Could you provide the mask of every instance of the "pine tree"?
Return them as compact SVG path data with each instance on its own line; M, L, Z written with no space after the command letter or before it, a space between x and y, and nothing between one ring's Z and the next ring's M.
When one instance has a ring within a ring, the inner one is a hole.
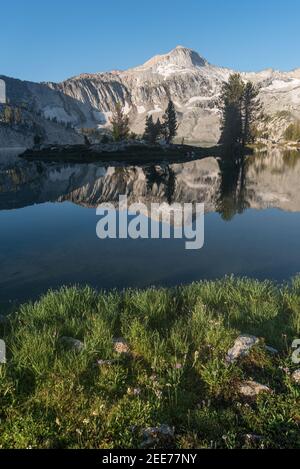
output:
M128 116L125 115L120 104L121 103L117 103L111 119L112 130L112 134L115 141L119 141L127 139L130 131L129 124L129 120Z
M146 142L151 142L153 128L154 126L153 118L152 115L148 115L146 118L145 128L144 135L143 137Z
M176 136L178 128L177 117L177 116L174 104L170 99L168 105L168 106L163 117L162 129L167 143L171 143L175 136Z
M222 122L220 143L227 148L233 148L237 145L244 147L249 143L254 142L254 123L261 106L258 96L258 91L254 85L250 82L244 84L239 74L232 74L229 78L229 82L223 84L221 95Z
M159 118L158 118L155 125L156 133L156 141L160 138L162 137L163 131L163 125L160 120Z
M245 146L250 143L253 143L255 137L254 134L254 123L258 113L261 109L261 104L258 98L259 90L249 81L245 86L244 90L243 99L243 140L242 144Z
M244 92L245 86L239 74L232 74L229 78L228 82L223 84L221 95L221 107L223 115L222 118L221 134L220 143L227 147L233 147L243 142L243 118L242 113Z
M162 131L162 126L160 120L158 119L156 123L154 123L152 115L146 117L146 123L144 135L143 137L146 142L153 144L157 143L157 142L161 135Z

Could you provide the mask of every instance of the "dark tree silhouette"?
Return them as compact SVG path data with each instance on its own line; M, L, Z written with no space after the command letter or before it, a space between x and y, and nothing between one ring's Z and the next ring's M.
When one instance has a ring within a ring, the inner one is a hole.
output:
M232 161L225 160L223 159L219 160L219 163L221 178L220 190L217 202L217 210L220 214L223 220L229 221L238 213L242 213L249 206L246 200L246 189L245 185L246 169L246 163L243 158Z
M84 139L84 143L86 146L90 146L91 144L89 139L85 134Z
M147 190L152 191L155 184L159 187L161 186L164 188L164 192L168 203L172 204L173 199L176 186L176 176L173 170L170 166L162 167L152 166L145 169L144 172L146 178L147 184Z
M245 147L248 143L252 143L255 137L254 128L254 124L258 113L261 109L261 105L258 96L258 91L254 85L250 82L244 83L239 74L232 74L229 78L228 82L223 84L220 101L222 113L222 122L220 143L224 145L225 149L232 149L236 147Z
M255 138L255 130L254 126L255 120L258 114L261 109L261 104L258 98L259 91L250 81L244 86L243 103L243 140L242 142L243 146L253 142Z
M232 74L229 78L228 82L223 84L222 88L220 101L221 107L223 113L222 120L220 143L227 147L233 147L242 143L243 131L242 108L243 103L244 85L240 75L238 74Z
M156 123L154 123L152 115L148 116L147 115L146 122L145 130L143 138L146 142L153 144L157 143L157 142L160 137L162 133L162 126L160 120L158 119Z
M167 143L171 143L176 135L178 130L177 115L174 104L170 99L168 105L168 106L163 117L163 124L162 122L163 133Z

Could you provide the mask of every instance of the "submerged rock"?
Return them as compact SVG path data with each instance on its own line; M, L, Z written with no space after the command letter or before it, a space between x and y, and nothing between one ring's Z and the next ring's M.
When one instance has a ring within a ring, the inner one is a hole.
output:
M61 343L68 348L78 352L82 351L84 348L84 343L81 341L77 339L75 339L71 337L62 337L60 340Z
M244 381L239 384L238 391L240 395L240 396L251 399L255 398L262 393L271 393L272 391L269 387L261 384L254 381L248 380L250 381Z
M115 338L117 339L113 339L114 349L116 353L121 354L128 354L130 353L130 349L129 345L126 341L125 339L121 338Z
M226 357L226 361L229 363L233 363L240 358L247 356L251 349L253 347L259 343L259 339L257 337L249 335L240 335L236 340L233 347L229 350Z
M175 433L174 429L167 425L162 425L159 427L151 427L144 430L143 433L144 440L140 448L148 448L155 447L153 448L164 447L171 447L174 443L174 437Z
M292 378L295 383L300 384L300 369L298 370L297 370L292 374Z

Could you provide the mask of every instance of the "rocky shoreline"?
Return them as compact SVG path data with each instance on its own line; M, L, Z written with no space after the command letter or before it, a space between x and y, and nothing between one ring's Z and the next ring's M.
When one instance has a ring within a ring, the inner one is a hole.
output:
M206 148L188 145L180 145L174 144L166 145L158 144L152 145L141 142L131 141L119 142L103 144L79 145L50 145L26 150L20 157L30 160L38 160L58 162L70 162L83 163L99 161L111 161L116 160L129 162L160 161L166 159L170 162L176 162L187 161L204 157L221 155L221 147L217 146Z

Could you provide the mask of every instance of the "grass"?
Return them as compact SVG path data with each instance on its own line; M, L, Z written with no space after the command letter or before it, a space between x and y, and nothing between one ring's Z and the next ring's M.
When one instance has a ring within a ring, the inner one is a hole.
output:
M5 340L7 347L7 365L0 365L0 448L137 448L143 443L142 432L145 427L167 424L175 428L175 448L246 448L256 446L266 448L300 448L300 387L293 382L289 374L297 367L291 362L293 340L300 337L300 277L294 278L291 284L279 287L272 283L230 277L219 281L198 283L174 289L127 290L123 292L98 293L89 288L63 288L57 292L50 292L34 304L26 304L10 315L8 321L0 326L0 337ZM226 353L240 333L255 334L263 340L247 357L229 367L225 361ZM244 402L237 394L237 382L251 378L270 386L274 393L261 395L255 402ZM114 337L124 337L128 342L132 352L130 356L119 356L114 352L113 341ZM80 352L65 349L60 339L64 335L84 341L85 348ZM98 367L96 360L119 359L114 365ZM274 357L265 350L264 343L277 348L280 353ZM245 434L255 434L264 438L252 443L245 439Z

